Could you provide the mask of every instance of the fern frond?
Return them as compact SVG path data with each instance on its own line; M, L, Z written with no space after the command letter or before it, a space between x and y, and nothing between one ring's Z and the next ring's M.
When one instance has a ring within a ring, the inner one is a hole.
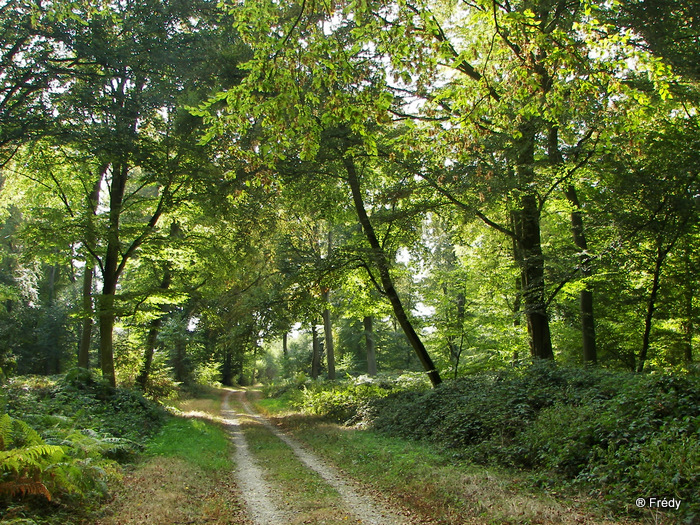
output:
M40 495L46 497L47 501L51 501L51 494L46 486L42 482L23 477L12 481L0 483L0 495L8 495L11 497L18 495Z
M44 443L38 432L23 420L12 418L8 414L4 414L0 419L0 440L2 440L0 450L6 450L14 448Z
M92 429L83 429L81 430L82 434L83 434L90 437L98 439L99 437L99 433Z
M41 445L35 445L25 448L18 448L5 451L0 451L0 471L13 471L17 473L28 471L38 471L40 472L44 470L42 460L49 460L60 457L63 453L63 448L56 446L43 444Z
M3 414L0 418L0 450L4 450L9 447L9 446L12 441L13 419L7 414Z

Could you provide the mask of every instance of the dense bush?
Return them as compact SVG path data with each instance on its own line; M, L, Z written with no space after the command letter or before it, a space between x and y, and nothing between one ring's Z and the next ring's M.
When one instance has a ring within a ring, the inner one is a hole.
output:
M268 397L284 398L288 404L308 414L318 415L333 421L346 424L360 423L366 419L362 413L371 401L383 398L393 393L405 392L409 388L414 391L427 390L429 385L423 374L408 374L392 378L385 376L372 377L364 375L357 377L349 377L343 382L311 380L301 374L295 378L265 386L264 394Z
M600 370L572 369L542 364L523 369L480 374L446 383L435 389L400 388L395 385L359 389L354 383L306 390L304 405L307 411L327 416L339 421L358 421L380 432L402 437L429 440L451 450L454 456L484 464L495 464L529 470L537 483L562 488L566 486L587 491L602 503L634 512L637 497L674 497L683 501L677 516L688 523L700 517L700 501L697 490L700 481L700 378L690 376L640 375Z

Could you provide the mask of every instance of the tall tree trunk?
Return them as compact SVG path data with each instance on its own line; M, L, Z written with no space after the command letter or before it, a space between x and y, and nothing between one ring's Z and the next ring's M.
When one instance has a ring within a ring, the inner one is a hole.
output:
M321 352L319 339L317 331L315 324L311 327L312 335L312 352L311 375L312 379L316 379L320 376L321 360Z
M583 219L583 214L576 188L572 183L563 191L572 208L570 218L572 235L574 242L580 253L579 262L585 285L580 294L580 312L582 335L582 358L584 364L596 364L597 356L595 332L595 320L593 308L593 288L589 278L592 276L592 270L591 259L587 252L588 248ZM559 147L558 126L553 125L549 127L548 144L548 153L552 166L559 167L564 167L564 158Z
M543 359L553 359L553 351L545 298L544 263L540 238L539 209L536 196L532 194L526 194L521 199L521 203L523 215L522 230L523 234L520 240L523 255L521 270L521 274L523 285L523 300L531 346L531 354L534 358Z
M377 376L377 366L376 353L375 338L373 330L373 316L364 316L363 321L365 341L366 342L367 360L367 367L368 375L373 376Z
M92 261L92 255L86 255L85 265L83 277L82 294L82 300L83 316L78 353L78 366L82 368L89 368L90 364L89 359L89 352L91 346L94 310L92 294L92 289L94 274L94 261ZM108 166L103 166L100 171L100 175L96 181L88 198L87 207L88 207L85 243L90 249L94 249L95 243L95 236L93 219L97 211L99 204L99 195L101 186Z
M652 326L654 313L656 309L656 301L660 285L660 279L663 262L668 252L662 248L661 242L658 244L652 282L652 286L647 303L647 308L645 316L644 331L641 350L640 350L636 370L639 374L643 371L648 356L648 352L650 345L650 337Z
M109 218L106 253L103 265L103 288L99 303L100 341L100 359L103 378L112 386L116 386L113 350L113 329L116 315L114 307L117 283L120 252L120 240L119 231L123 200L128 173L128 167L126 163L113 165L110 189Z
M101 369L103 378L112 386L116 386L116 379L113 355L113 329L115 320L114 303L114 292L109 293L103 293L98 300L99 312L100 346L99 344Z
M540 220L540 212L538 198L531 186L534 180L534 151L536 128L533 123L527 122L520 126L522 137L518 142L518 155L516 172L523 192L519 202L521 234L518 239L519 248L522 255L521 266L521 273L523 285L523 300L531 345L531 355L538 359L554 359L545 295L544 260L541 243Z
M593 289L589 279L592 275L592 269L590 257L587 252L588 247L583 222L583 215L575 187L571 183L565 191L566 196L572 206L571 219L571 228L574 242L580 252L580 266L585 285L580 294L580 311L582 332L583 354L583 364L595 364L597 360L597 355L595 331L595 322L593 306Z
M442 381L438 371L421 340L409 319L397 293L391 276L389 263L365 209L359 180L355 165L354 160L345 156L343 160L348 176L348 181L352 192L355 209L364 233L371 247L373 260L379 272L382 285L393 309L395 317L419 359L433 386L439 385Z
M324 327L325 342L325 346L328 369L328 379L332 380L336 379L334 347L331 319L330 313L330 309L326 306L322 314ZM323 300L326 305L330 303L330 291L326 288L323 293Z

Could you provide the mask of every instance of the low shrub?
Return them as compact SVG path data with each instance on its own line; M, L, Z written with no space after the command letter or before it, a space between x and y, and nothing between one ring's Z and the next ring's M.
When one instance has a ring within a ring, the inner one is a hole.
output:
M266 397L284 398L289 405L305 413L320 416L331 421L347 424L354 424L368 419L364 413L371 401L383 398L397 392L401 392L409 388L419 391L427 390L429 383L422 377L411 373L392 378L387 376L367 376L349 377L342 381L326 381L310 380L304 374L291 379L266 386L263 392Z

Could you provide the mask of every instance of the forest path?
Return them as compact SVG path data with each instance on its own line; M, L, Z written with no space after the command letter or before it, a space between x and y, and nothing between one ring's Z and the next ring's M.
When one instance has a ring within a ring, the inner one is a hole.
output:
M263 470L256 462L253 455L250 451L240 420L239 414L230 407L229 400L233 392L229 391L224 399L221 410L224 423L227 427L235 445L236 480L250 517L257 524L268 524L287 523L291 521L285 509L279 508L273 501L281 501L279 495L274 493L272 487L265 481Z
M320 458L300 445L297 441L271 424L268 420L253 409L246 399L246 390L230 390L226 393L222 406L222 416L232 435L232 439L236 447L236 478L251 518L256 525L287 525L293 523L334 523L333 518L329 521L318 515L310 515L306 520L302 515L309 510L289 508L288 504L280 505L285 499L267 478L265 469L256 461L245 433L245 426L255 425L264 429L288 446L290 454L294 455L305 468L316 474L338 494L342 506L343 522L373 525L399 525L417 522L406 513L389 507L359 488L356 483L346 478ZM233 397L235 408L230 405Z

